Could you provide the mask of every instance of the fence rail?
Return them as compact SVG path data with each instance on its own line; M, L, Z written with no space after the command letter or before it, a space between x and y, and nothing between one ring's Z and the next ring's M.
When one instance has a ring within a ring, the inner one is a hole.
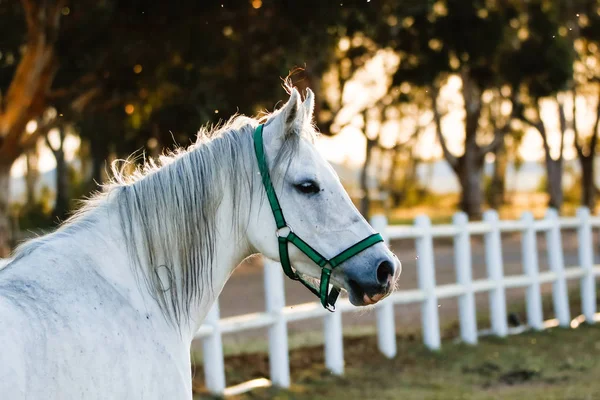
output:
M375 306L379 350L389 359L397 355L396 343L394 305L420 303L424 345L433 351L441 348L438 299L458 298L460 341L475 345L481 335L490 334L502 337L528 329L541 330L551 326L570 327L572 323L569 306L567 280L580 279L582 317L576 318L576 324L583 322L594 323L596 316L596 276L600 276L600 265L594 265L593 228L600 228L600 217L592 216L587 208L579 208L576 217L560 218L555 210L549 209L544 219L534 220L532 213L523 213L521 220L499 220L496 211L486 211L482 222L469 222L465 213L455 213L452 224L434 226L426 215L417 217L413 226L389 226L384 216L375 216L371 222L387 241L398 239L414 239L417 252L418 289L397 291ZM335 314L325 310L316 302L285 307L284 277L279 264L265 260L264 273L266 292L266 311L220 319L217 303L195 336L203 341L205 371L206 387L214 394L227 394L221 336L228 333L264 327L268 328L270 367L270 378L273 385L287 388L290 384L287 323L312 318L324 319L325 366L334 374L341 375L344 371L342 324L342 313L361 310L344 299L337 302ZM433 238L453 238L456 283L436 285ZM522 234L522 275L504 276L501 233L518 232ZM506 288L526 288L526 303L527 323L525 327L509 328L507 323ZM577 229L579 266L565 268L561 235L561 229ZM487 279L472 279L471 236L483 236ZM491 330L477 330L475 294L483 292L489 293ZM552 283L552 299L556 319L549 323L543 319L541 287L545 283ZM538 231L546 235L549 271L539 272L537 240Z

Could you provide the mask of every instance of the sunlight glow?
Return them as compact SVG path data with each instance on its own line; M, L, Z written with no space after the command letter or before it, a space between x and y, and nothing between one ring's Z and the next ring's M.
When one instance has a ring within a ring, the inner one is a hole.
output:
M45 173L56 168L56 160L51 150L47 146L43 138L39 138L37 146L38 150L38 158L39 162L38 167L40 173ZM64 144L65 158L67 162L72 162L76 157L81 141L79 137L70 133L67 133ZM26 156L22 155L14 162L11 171L11 176L16 178L24 176L26 171ZM49 139L53 146L57 145L59 139L57 136L59 132L53 132L51 131Z
M346 86L343 97L344 107L337 116L334 127L341 130L335 137L320 137L317 143L318 150L330 161L347 165L359 166L364 162L366 142L362 134L362 109L371 107L376 100L382 96L386 89L386 70L385 53L380 53ZM464 108L461 94L462 82L459 76L452 75L440 91L439 106L444 116L442 120L442 128L450 151L457 155L463 153L464 127ZM545 99L541 101L541 114L546 126L551 155L557 158L560 147L560 133L556 100ZM522 160L536 162L544 159L543 143L540 134L534 128L515 122L526 130L518 154ZM443 157L436 135L434 126L431 122L424 130L420 140L416 145L416 152L423 160L432 161ZM598 94L580 94L577 99L577 120L582 136L587 137L591 132L594 120L589 110L596 105L590 101L590 97L596 99ZM409 135L415 128L406 121L391 120L381 126L381 142L386 147L391 147L400 130L403 135ZM566 132L563 155L567 161L573 159L577 156L573 145L574 133L569 128ZM568 96L564 96L565 115L569 121L572 117L572 99ZM511 105L509 101L501 103L501 111L505 116L511 111ZM432 121L432 111L425 111L422 116L425 121ZM408 83L399 88L406 94L412 89Z
M390 72L395 69L399 61L398 56L391 51L381 50L358 71L353 79L346 84L342 97L343 106L331 127L332 132L337 134L332 137L321 136L316 143L317 148L329 161L350 166L359 166L364 162L366 141L362 133L363 127L363 110L373 109L376 103L385 98L389 86ZM461 94L462 82L459 76L451 75L441 89L438 105L442 114L442 128L450 151L458 155L463 153L464 127L464 108ZM391 148L397 141L402 142L411 135L415 128L415 121L408 116L402 119L398 111L387 114L389 119L379 127L380 122L374 122L368 128L370 134L380 129L380 141L384 147ZM420 116L421 124L425 124L419 140L415 145L415 153L425 161L439 160L443 157L433 122L433 114L431 110L423 110ZM594 122L594 114L589 111L596 108L598 89L579 92L577 99L577 123L582 137L590 137ZM547 129L548 142L553 157L557 157L560 146L560 131L556 101L551 99L541 100L541 113ZM519 151L520 158L524 161L539 161L544 159L543 143L540 134L534 129L516 121L513 125L520 126L525 132ZM332 70L325 75L324 83L330 90L323 94L333 103L337 103L339 92L337 72ZM44 143L40 143L39 168L42 173L55 169L55 161L51 152ZM68 134L64 144L68 161L72 161L77 151L80 139L76 136ZM574 133L570 128L565 134L564 153L565 159L569 160L577 157L573 147ZM22 176L25 171L25 157L23 156L15 162L11 171L14 176ZM567 121L572 119L572 97L567 95L563 99ZM509 114L511 105L509 101L501 103L501 112L505 115ZM347 49L351 44L350 38L345 38L340 41L340 49ZM27 132L32 133L37 129L37 123L31 120L27 125ZM413 89L410 84L406 83L399 88L402 93L410 93ZM135 110L134 104L127 104L124 111L131 115ZM489 101L490 94L484 93L484 101ZM49 137L55 143L55 133ZM500 90L506 96L506 87Z
M38 126L38 125L37 121L33 120L31 120L26 124L26 128L25 129L28 134L32 134L33 133L37 130Z

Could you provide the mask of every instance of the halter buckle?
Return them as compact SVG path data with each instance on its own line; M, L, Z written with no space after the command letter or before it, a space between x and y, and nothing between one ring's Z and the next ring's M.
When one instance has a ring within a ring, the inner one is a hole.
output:
M293 229L288 225L286 224L285 226L276 230L276 236L279 238L286 238L291 234L289 233L293 233Z

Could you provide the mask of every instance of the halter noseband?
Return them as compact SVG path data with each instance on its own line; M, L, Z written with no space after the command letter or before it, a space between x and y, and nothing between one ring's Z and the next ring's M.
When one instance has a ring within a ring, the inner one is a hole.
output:
M324 257L294 233L290 226L286 222L274 189L270 176L263 143L263 126L261 123L254 132L254 142L255 152L262 180L275 220L277 228L276 233L279 245L280 262L285 273L289 278L300 282L319 298L323 307L330 311L335 311L335 303L340 292L339 288L333 287L328 294L331 273L337 266L375 244L384 241L380 234L373 234L358 242L329 260ZM318 289L302 278L292 269L288 249L288 243L291 243L322 268L320 285Z

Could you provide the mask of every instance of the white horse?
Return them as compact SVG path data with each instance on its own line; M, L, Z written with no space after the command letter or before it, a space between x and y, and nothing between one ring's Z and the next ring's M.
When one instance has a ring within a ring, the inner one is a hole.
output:
M253 134L260 121L238 116L214 132L201 131L196 145L161 158L160 165L150 163L128 178L117 172L115 180L54 233L33 240L20 247L0 273L0 399L192 399L190 349L192 339L234 268L245 258L257 252L279 262L275 220L266 198L253 148ZM318 154L313 144L316 134L312 126L313 96L309 90L303 103L296 89L292 89L289 101L281 109L263 119L264 148L270 174L290 228L328 258L375 232L356 210L330 165ZM376 243L343 263L331 273L331 284L348 290L351 302L357 306L375 303L391 292L401 270L399 262L383 243ZM303 253L291 245L289 256L298 274L318 278L322 270Z

